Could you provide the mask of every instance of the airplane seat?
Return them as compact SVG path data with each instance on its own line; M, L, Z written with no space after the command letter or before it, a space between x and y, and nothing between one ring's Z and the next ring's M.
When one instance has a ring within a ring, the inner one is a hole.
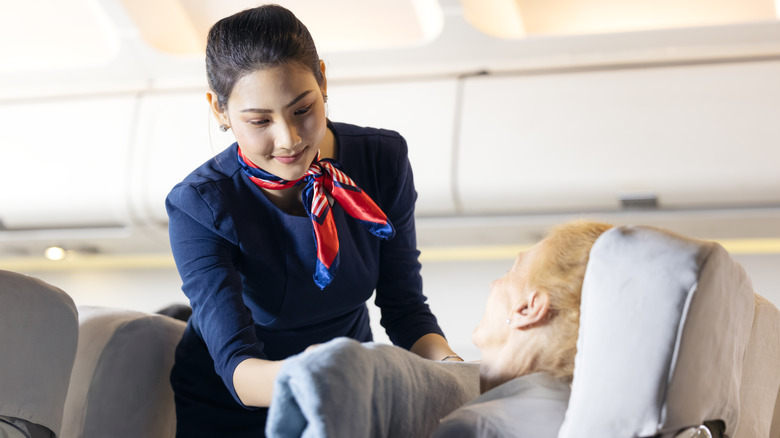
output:
M559 434L560 438L595 436L604 438L725 436L742 438L769 436L737 433L759 423L771 422L772 408L760 412L754 408L765 402L762 396L751 391L744 381L762 379L750 362L750 351L754 352L762 367L772 367L770 355L758 355L758 346L777 342L777 337L760 322L754 325L757 298L745 270L718 244L689 238L652 227L620 226L606 232L594 243L583 283L579 334L570 402ZM775 384L771 398L772 407L777 395ZM749 416L739 406L754 410ZM769 315L775 325L778 320L776 315ZM762 307L758 314L761 319L765 312Z
M39 279L0 269L0 438L52 438L65 435L60 435L65 401L77 347L78 331L78 320L77 309L71 297L61 290Z
M780 391L778 391L778 395L775 404L774 412L770 432L770 438L780 438Z
M756 293L755 298L755 313L750 340L748 344L740 391L741 407L740 422L737 429L736 437L761 437L780 438L780 369L780 311L770 302Z
M114 308L87 306L79 306L79 343L64 412L63 435L69 438L162 438L175 436L175 414L174 397L169 378L173 364L175 349L183 333L186 323L168 316Z

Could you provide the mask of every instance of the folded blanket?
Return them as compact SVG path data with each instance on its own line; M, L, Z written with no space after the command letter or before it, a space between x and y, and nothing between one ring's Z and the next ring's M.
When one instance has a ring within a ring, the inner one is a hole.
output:
M398 347L375 343L362 343L346 338L339 338L286 360L276 380L266 428L267 436L273 438L303 437L307 438L342 437L396 437L413 438L429 436L442 418L458 407L479 396L479 365L471 363L429 361Z

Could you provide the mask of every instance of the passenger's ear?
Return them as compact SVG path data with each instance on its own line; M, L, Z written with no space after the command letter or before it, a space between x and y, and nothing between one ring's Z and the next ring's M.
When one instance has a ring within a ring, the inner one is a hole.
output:
M207 100L214 116L217 121L220 125L229 125L229 121L227 115L219 102L217 94L211 90L207 90Z
M536 324L545 320L549 313L549 295L543 291L534 290L528 292L524 299L516 305L512 312L509 323L510 327L518 329L525 329L533 327Z

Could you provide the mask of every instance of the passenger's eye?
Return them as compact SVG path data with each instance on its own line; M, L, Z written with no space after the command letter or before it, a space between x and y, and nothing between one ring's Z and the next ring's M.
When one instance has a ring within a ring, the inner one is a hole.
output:
M260 119L256 120L250 120L249 123L253 125L260 126L266 125L271 122L270 121L269 119Z
M302 108L299 109L294 112L294 115L301 115L305 114L310 111L311 107L312 109L313 104L309 105L309 106Z

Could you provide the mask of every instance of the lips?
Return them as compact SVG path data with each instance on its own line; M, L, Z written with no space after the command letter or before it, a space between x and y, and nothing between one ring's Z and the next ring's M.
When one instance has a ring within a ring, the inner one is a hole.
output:
M304 149L297 153L298 154L287 156L274 156L274 159L278 161L283 164L291 164L296 162L302 157L304 152L305 152L306 148L304 148Z

